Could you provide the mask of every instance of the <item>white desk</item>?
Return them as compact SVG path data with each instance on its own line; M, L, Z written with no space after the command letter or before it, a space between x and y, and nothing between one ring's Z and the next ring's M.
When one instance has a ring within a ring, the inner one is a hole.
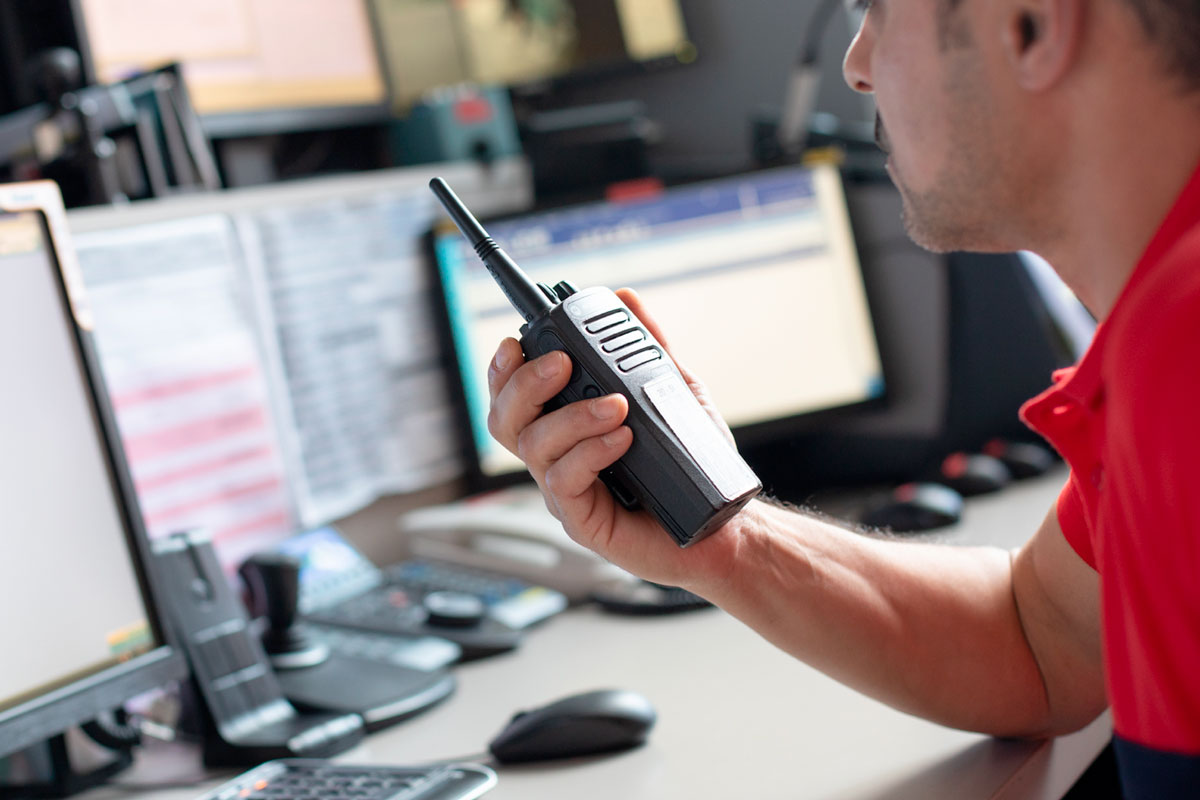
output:
M645 748L614 756L499 770L500 783L488 797L496 800L720 798L1055 798L1060 797L1107 742L1111 731L1107 715L1079 733L1048 742L1003 741L947 729L895 711L842 686L775 649L745 627L716 610L655 618L628 618L580 608L530 633L518 652L459 667L459 689L449 701L422 716L375 735L339 761L411 763L478 754L514 711L586 689L612 686L635 689L649 697L659 710L659 721ZM1059 474L969 502L963 523L946 537L947 541L992 542L1011 547L1029 536L1051 505L1064 476ZM194 752L177 750L166 760L148 755L125 781L187 777L198 772ZM153 792L154 798L181 800L198 796L205 787ZM88 795L89 800L126 797L126 792L108 788Z

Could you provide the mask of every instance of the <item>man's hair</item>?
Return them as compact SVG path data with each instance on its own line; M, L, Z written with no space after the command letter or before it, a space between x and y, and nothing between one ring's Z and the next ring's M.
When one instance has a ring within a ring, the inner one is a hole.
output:
M956 47L969 46L971 42L969 33L961 22L955 18L955 13L962 4L964 0L941 0L938 11L937 30L939 48L944 51Z
M1195 0L1121 0L1134 12L1150 42L1158 48L1165 67L1169 74L1179 79L1187 91L1200 91L1200 3ZM939 40L943 48L968 43L964 29L953 20L954 13L965 0L941 0L939 19Z
M1200 90L1200 3L1195 0L1123 0L1133 9L1150 41L1161 48L1161 55L1170 74L1182 80L1187 90Z

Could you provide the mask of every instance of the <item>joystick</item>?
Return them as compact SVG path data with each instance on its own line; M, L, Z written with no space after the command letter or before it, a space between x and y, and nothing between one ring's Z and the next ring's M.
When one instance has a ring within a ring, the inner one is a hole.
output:
M252 557L243 565L242 574L250 589L251 595L259 600L256 604L265 614L267 625L261 636L263 645L275 669L292 669L316 666L330 658L329 647L309 633L298 617L299 583L300 562L296 558L278 553L262 553Z
M262 640L285 696L299 708L356 713L363 718L369 732L400 721L430 707L450 695L456 686L453 676L441 669L425 670L334 652L317 636L308 631L298 617L301 561L293 556L274 552L265 552L250 557L239 570L251 596L251 606L267 618Z

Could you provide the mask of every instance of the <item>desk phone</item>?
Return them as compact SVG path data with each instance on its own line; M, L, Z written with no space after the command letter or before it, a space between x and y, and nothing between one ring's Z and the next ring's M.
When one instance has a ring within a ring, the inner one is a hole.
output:
M576 605L593 601L609 612L637 615L654 615L710 607L710 603L687 590L649 583L617 567L570 539L557 519L549 514L536 488L516 487L453 503L417 509L401 516L397 523L409 551L414 556L515 577L555 589Z

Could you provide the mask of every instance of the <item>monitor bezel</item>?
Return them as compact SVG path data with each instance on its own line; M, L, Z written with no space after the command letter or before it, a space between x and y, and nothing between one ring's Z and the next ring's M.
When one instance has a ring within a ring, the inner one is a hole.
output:
M80 303L79 288L68 276L69 246L65 215L57 186L47 181L0 187L0 213L30 212L38 215L46 236L48 256L63 311L70 321L77 366L86 385L91 415L110 481L124 536L156 646L128 660L109 665L0 711L0 756L7 755L43 741L116 708L137 695L188 677L188 668L180 647L159 613L162 605L158 600L166 590L146 566L151 563L149 545L114 414L100 370L98 356Z
M438 258L436 241L449 223L444 218L425 234L423 249L431 277L438 342L443 354L448 393L454 408L460 452L465 463L464 475L467 492L472 494L497 490L529 482L532 478L525 469L517 469L504 473L490 473L484 470L470 415L470 403L460 377L463 371L447 301L447 289ZM869 322L882 373L883 385L879 395L856 401L784 417L731 427L736 443L743 451L783 437L810 432L829 422L863 412L885 408L888 402L891 370L879 341L879 325L870 283L866 280L862 257L862 242L847 208L846 188L854 179L854 171L838 167L842 203L848 221L863 284ZM588 200L576 199L539 204L526 211L480 218L484 227L546 212L565 211L608 202L603 196ZM664 191L783 170L810 168L807 164L774 165L675 182L663 187ZM518 338L520 333L514 329L511 336Z

